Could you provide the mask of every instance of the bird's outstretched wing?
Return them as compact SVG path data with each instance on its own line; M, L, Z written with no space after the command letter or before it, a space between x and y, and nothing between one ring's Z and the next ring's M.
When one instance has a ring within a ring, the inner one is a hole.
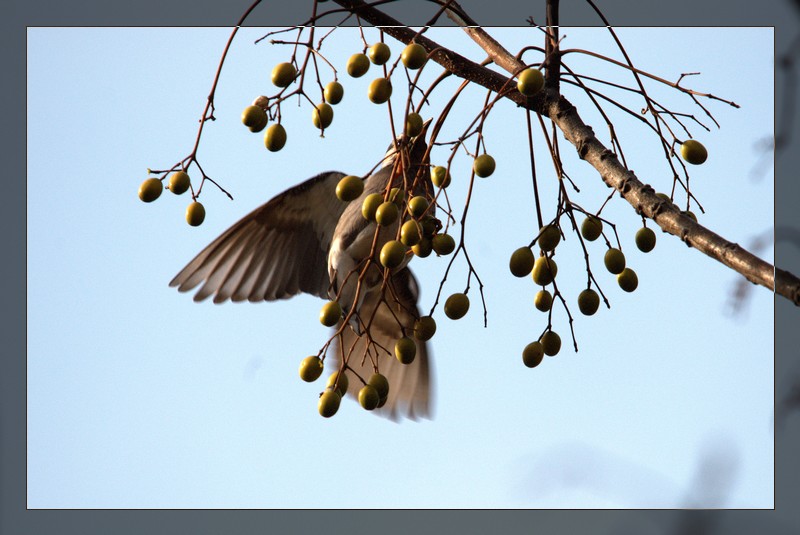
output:
M326 298L329 284L327 257L333 233L346 203L339 201L335 194L336 185L345 174L333 171L320 174L280 194L247 215L222 234L203 250L176 275L169 285L183 292L189 291L203 283L194 297L194 301L201 301L212 295L214 303L221 303L229 299L233 301L269 301L288 298L302 292Z
M340 343L339 337L334 339L329 355L335 359L337 370L343 351L347 353L354 347L347 365L366 381L374 374L373 360L377 355L379 371L388 379L390 387L387 401L384 406L374 412L394 420L404 417L412 419L432 417L433 399L432 376L426 342L416 340L417 350L415 360L409 364L402 364L394 355L394 343L404 335L401 326L405 327L407 336L413 336L413 325L419 314L417 306L418 284L408 268L404 268L393 275L389 281L385 300L381 299L381 290L379 286L367 294L359 311L360 320L369 325L368 332L375 344L370 347L371 357L364 358L365 350L369 342L366 334L359 336L349 327L343 330ZM363 385L357 378L350 376L348 395L357 400L358 392Z

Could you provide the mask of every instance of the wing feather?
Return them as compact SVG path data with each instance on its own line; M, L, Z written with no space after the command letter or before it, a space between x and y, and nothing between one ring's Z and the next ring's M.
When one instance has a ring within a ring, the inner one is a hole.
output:
M355 348L348 361L348 366L367 381L374 371L373 359L377 358L378 370L387 378L390 388L386 404L375 412L396 421L402 417L412 419L432 417L433 401L432 374L426 342L416 341L417 351L414 361L406 365L399 362L393 354L394 344L403 334L403 326L409 336L413 330L414 321L420 316L417 306L418 288L417 283L409 269L405 268L394 274L390 282L392 288L385 301L381 299L380 289L375 289L366 296L358 314L363 320L369 322L371 317L370 334L375 343L386 350L371 348L372 357L363 358L368 342L367 336L358 336L350 327L344 330L340 346L338 337L332 345L332 355L336 363L336 370L341 360L341 347L348 351L355 343ZM351 378L347 395L357 399L358 391L363 385L355 378Z
M335 197L335 187L344 174L339 172L327 172L316 176L282 193L253 211L229 228L204 249L175 276L169 285L185 293L202 284L193 299L199 302L213 295L214 303L221 303L230 299L234 301L254 301L284 299L303 292L325 298L329 284L327 258L334 229L346 205Z

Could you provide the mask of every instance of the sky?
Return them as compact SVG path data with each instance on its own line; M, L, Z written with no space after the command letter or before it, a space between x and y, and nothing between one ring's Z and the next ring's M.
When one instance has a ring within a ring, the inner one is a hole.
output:
M165 193L154 204L141 203L136 192L148 169L167 169L189 153L229 28L29 28L28 37L27 223L28 227L28 506L32 508L506 508L773 507L773 305L770 291L753 287L746 311L732 316L728 306L739 275L660 231L654 252L639 253L632 239L642 220L616 196L602 213L615 222L629 263L639 274L639 289L627 295L602 268L603 243L589 243L590 262L612 306L586 318L571 304L579 352L574 353L563 308L554 313L554 328L565 342L560 353L533 370L522 365L521 350L546 327L546 316L533 308L534 283L509 275L508 256L536 234L525 117L511 103L499 103L485 124L487 149L498 162L494 176L475 182L466 230L469 255L485 286L488 328L476 300L465 319L450 322L437 308L439 328L432 342L436 394L434 419L399 424L373 416L346 398L335 418L321 419L316 406L320 385L302 383L296 372L301 359L316 352L330 334L317 320L321 300L308 296L264 304L198 304L166 285L197 252L238 219L279 192L324 170L363 174L379 160L391 138L386 109L368 102L365 91L378 69L357 80L346 76L345 59L363 48L357 31L339 28L326 40L322 53L339 71L346 95L323 139L313 127L308 103L286 102L282 112L289 139L283 152L271 153L240 124L240 111L258 95L275 93L268 80L272 66L291 57L291 47L254 42L268 30L243 28L230 51L216 95L216 121L206 125L199 151L200 165L235 197L233 202L207 183L201 197L208 215L203 225L193 229L183 220L188 197ZM682 29L645 28L617 30L635 65L668 80L696 71L683 85L737 102L741 109L701 99L721 126L689 129L709 150L708 163L690 169L692 191L706 209L699 222L743 247L772 228L773 168L762 163L762 141L773 132L773 54L771 29L702 28ZM631 169L658 191L669 191L672 176L659 144L640 122L606 104ZM558 136L565 167L580 191L570 197L588 210L597 210L610 193L593 170ZM577 238L570 234L559 247L559 285L573 304L587 279ZM429 309L449 259L431 257L410 264L421 284L420 308ZM563 48L586 49L621 58L604 29L563 29ZM470 86L447 121L451 138L464 129L484 103L485 90ZM537 164L546 219L554 216L554 174L540 133L536 131ZM597 59L570 53L567 64L582 74L632 84L628 74ZM651 96L672 110L689 113L710 124L691 99L646 81ZM470 161L463 153L454 162L450 200L459 219L464 208ZM566 84L562 90L607 146L609 131L589 100ZM479 62L485 55L458 30L435 29L428 35ZM543 40L537 29L505 28L491 31L512 52ZM445 294L463 290L467 271L462 256L447 279ZM436 116L456 85L444 82L426 116ZM635 94L613 93L637 113L643 106ZM401 111L404 84L396 83L392 104ZM433 163L447 159L448 147L435 148ZM378 41L378 30L367 29L367 42ZM403 47L387 38L395 58ZM323 84L333 75L322 65ZM431 64L428 79L440 72Z

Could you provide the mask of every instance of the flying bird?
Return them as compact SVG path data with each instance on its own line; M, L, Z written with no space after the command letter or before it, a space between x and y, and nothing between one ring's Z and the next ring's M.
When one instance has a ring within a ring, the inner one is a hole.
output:
M336 327L341 331L329 348L325 368L338 370L343 358L348 369L367 380L375 370L375 364L391 385L385 404L374 412L393 419L431 417L433 395L431 366L426 342L416 340L417 352L411 364L401 364L392 352L396 341L404 335L410 336L420 315L417 303L419 292L418 283L406 265L412 256L408 251L402 264L391 272L384 285L384 269L378 258L383 244L396 238L402 216L393 224L382 227L362 216L362 204L365 197L376 192L387 198L393 187L412 195L433 196L426 134L430 121L426 121L419 134L412 138L403 134L392 143L378 170L363 179L363 191L359 199L344 203L336 195L336 186L346 173L335 171L324 172L283 192L242 218L207 246L168 283L183 293L199 287L194 297L195 302L211 297L214 303L287 299L300 293L338 300L346 317L352 308L349 325ZM355 399L362 383L349 374L348 393ZM327 367L328 357L333 357L335 368Z

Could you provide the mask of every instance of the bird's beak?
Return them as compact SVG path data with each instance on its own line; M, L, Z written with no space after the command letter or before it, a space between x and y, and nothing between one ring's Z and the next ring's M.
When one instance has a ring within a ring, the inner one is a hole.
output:
M421 131L416 137L418 139L424 139L427 132L428 128L431 124L433 119L431 118L430 118L423 122L423 123Z

